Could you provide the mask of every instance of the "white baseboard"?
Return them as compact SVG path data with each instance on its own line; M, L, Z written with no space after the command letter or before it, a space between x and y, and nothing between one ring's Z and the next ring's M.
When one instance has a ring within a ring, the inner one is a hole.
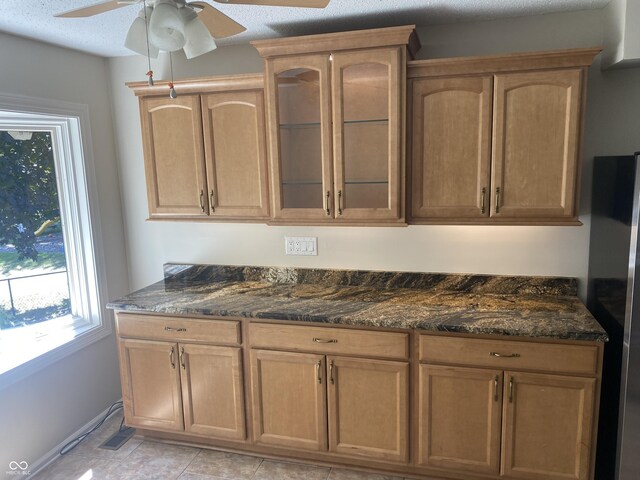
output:
M66 444L86 432L101 420L107 413L111 407L110 406L69 436L32 464L29 467L30 473L29 477L34 476L50 464L60 457L60 451ZM121 397L120 399L116 401L122 401Z

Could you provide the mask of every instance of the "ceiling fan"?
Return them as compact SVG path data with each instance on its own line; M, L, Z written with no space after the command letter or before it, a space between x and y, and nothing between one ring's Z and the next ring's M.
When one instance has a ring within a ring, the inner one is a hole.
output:
M54 15L64 18L82 18L96 15L133 4L143 3L143 8L133 22L128 32L124 45L134 52L156 58L160 50L171 52L184 49L187 58L192 58L216 49L214 38L223 38L238 34L246 30L243 26L204 1L170 0L111 0ZM331 0L214 0L215 2L225 4L241 4L271 6L316 8L324 8Z

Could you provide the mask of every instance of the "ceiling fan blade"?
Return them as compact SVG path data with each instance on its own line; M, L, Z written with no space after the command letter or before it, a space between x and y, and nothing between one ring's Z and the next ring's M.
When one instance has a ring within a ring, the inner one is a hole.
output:
M193 2L188 4L202 9L198 14L198 18L202 21L209 30L214 38L224 38L244 32L246 28L229 17L216 9L207 3L203 2Z
M76 9L54 15L55 17L70 18L77 18L88 17L103 13L112 10L129 5L126 3L120 3L116 0L111 0L109 1L103 2L78 9Z
M254 5L275 6L292 7L315 8L325 8L328 4L330 0L213 0L219 3L236 4L249 4Z

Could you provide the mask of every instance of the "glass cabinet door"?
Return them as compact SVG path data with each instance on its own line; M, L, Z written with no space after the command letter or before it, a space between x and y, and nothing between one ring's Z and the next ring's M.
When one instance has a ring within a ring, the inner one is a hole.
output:
M348 220L363 219L371 220L400 218L400 168L401 136L399 87L401 74L399 68L401 53L396 47L362 52L337 53L332 56L332 89L334 144L334 165L336 218Z
M278 58L267 64L268 92L271 103L270 117L274 199L274 217L284 219L330 219L333 215L331 172L331 140L329 99L328 60L327 56L317 55L293 58Z

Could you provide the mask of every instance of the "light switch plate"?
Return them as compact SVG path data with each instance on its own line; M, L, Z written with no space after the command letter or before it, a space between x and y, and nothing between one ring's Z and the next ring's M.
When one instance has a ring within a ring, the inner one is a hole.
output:
M285 237L285 251L286 255L292 255L317 256L317 237Z

